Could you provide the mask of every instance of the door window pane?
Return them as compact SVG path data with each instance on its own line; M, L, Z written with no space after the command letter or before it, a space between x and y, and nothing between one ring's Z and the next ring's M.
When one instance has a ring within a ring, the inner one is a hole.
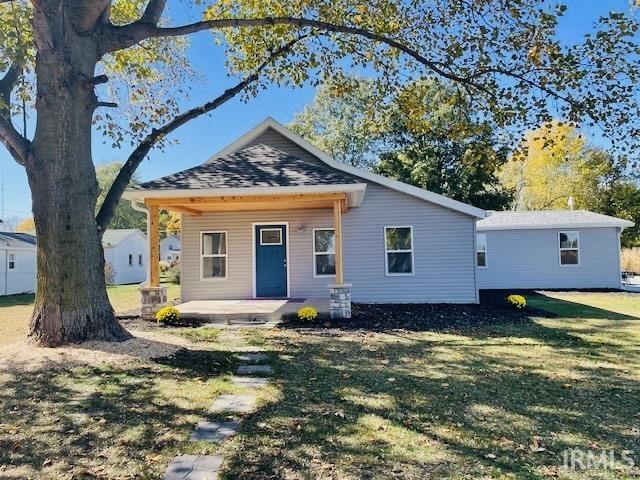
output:
M274 229L260 229L260 245L282 245L282 231L279 227Z

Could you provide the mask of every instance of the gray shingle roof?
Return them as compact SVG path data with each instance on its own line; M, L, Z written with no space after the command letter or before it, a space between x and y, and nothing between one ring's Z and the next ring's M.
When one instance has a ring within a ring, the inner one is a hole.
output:
M224 157L212 159L199 166L139 185L136 189L200 189L266 186L296 186L358 183L355 177L324 164L301 159L264 144L258 144L238 151Z
M599 227L629 227L635 224L627 220L583 210L548 210L546 211L522 211L492 212L487 218L477 221L477 230L486 230L523 229L530 228L566 228Z
M30 234L25 233L13 232L0 232L0 246L5 246L17 248L18 247L24 248L25 247L36 246L36 237Z
M103 235L102 240L103 247L111 246L115 246L132 234L136 232L144 233L138 229L106 229Z

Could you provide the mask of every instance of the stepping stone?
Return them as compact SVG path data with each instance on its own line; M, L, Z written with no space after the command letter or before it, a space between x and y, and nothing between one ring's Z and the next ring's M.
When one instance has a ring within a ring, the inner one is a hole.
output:
M246 353L242 354L237 354L236 357L240 361L252 363L260 363L265 361L269 358L266 354L262 353Z
M219 455L183 455L174 458L168 467L163 477L163 480L217 480L218 472L223 461L223 457Z
M252 377L232 376L231 379L232 384L242 387L255 388L259 388L263 387L268 383L269 379L262 377Z
M200 421L197 426L195 431L190 435L190 441L195 442L200 441L204 441L220 443L232 436L236 434L240 427L240 423L235 421L221 422L216 422Z
M270 365L242 365L237 368L236 373L240 375L246 374L265 373L271 373L274 371Z
M210 413L230 412L237 413L250 413L255 409L257 396L253 395L242 395L226 394L220 396L214 401L209 410Z

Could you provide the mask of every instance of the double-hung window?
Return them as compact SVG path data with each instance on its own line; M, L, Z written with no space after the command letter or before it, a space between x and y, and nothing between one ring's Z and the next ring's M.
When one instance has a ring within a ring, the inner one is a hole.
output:
M15 258L15 254L13 253L9 253L8 256L8 270L14 270L16 266Z
M138 264L139 266L143 266L143 256L144 255L140 254L138 256Z
M477 266L483 268L487 266L487 241L486 234L482 233L476 234L476 252Z
M335 233L334 229L325 228L321 229L313 229L313 246L314 268L314 276L328 276L335 275L336 271L335 260Z
M201 232L201 265L202 279L225 279L227 276L227 232L221 231L215 232Z
M130 254L128 256L128 264L131 268L133 265L133 256L134 255Z
M558 233L560 265L579 265L579 233L576 231L563 231Z
M386 274L390 276L395 275L413 275L414 271L413 246L413 234L411 226L389 226L385 228L385 260Z

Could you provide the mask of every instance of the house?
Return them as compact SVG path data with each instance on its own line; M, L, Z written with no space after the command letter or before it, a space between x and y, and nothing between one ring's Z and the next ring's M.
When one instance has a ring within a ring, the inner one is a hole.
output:
M34 292L36 288L36 260L37 256L36 247L36 237L27 233L0 232L0 295L10 295L23 293Z
M133 187L123 194L135 207L148 210L151 258L159 258L158 210L163 209L181 212L181 301L198 300L273 298L328 298L332 317L350 317L351 301L385 303L428 302L473 303L478 301L474 247L476 220L485 217L485 211L440 195L337 162L298 135L269 117L199 166ZM149 286L142 289L143 315L148 316L163 303L167 293L159 286L158 262L151 262Z
M172 263L180 259L180 255L181 247L180 240L180 236L173 234L168 235L160 241L160 260L165 261Z
M115 285L124 284L141 283L147 279L147 267L149 259L148 250L149 250L146 236L140 229L109 229L104 232L102 240L102 244L104 251L105 261L112 269L112 278L107 281ZM155 263L157 266L157 256Z
M621 288L620 253L620 235L623 229L635 225L630 221L582 210L568 211L537 211L493 212L487 217L477 222L477 256L479 289L552 289Z

